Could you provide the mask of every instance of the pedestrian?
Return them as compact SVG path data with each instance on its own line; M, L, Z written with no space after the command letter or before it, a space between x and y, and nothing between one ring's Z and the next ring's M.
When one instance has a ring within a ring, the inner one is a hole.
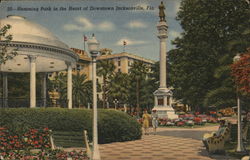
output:
M156 130L158 127L158 113L157 115L156 110L152 110L151 119L152 119L152 123L154 134L155 135L156 134Z
M142 115L143 122L144 134L147 135L148 135L148 130L149 126L150 116L147 112L147 110L144 110L143 117Z

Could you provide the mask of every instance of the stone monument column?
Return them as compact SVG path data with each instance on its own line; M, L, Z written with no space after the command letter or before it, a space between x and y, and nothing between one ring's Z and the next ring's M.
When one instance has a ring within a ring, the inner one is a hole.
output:
M160 20L158 24L157 23L158 34L157 38L158 37L160 41L160 85L158 89L154 92L155 100L155 104L153 110L156 110L159 117L162 118L167 118L171 119L178 118L178 115L176 115L171 103L172 101L172 92L167 86L167 70L166 66L167 62L166 60L167 54L167 48L166 50L167 44L166 46L167 34L168 26L165 19L165 12L164 14L165 7L162 1L159 7L159 14Z

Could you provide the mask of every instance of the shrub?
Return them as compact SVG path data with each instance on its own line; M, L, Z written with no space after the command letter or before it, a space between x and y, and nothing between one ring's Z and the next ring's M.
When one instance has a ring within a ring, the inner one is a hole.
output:
M54 131L77 132L81 132L87 129L89 138L92 139L92 110L82 109L73 109L71 110L59 108L38 108L34 109L26 108L11 108L9 109L0 109L0 126L8 128L17 132L23 133L23 130L26 130L30 128L37 128L35 129L44 128L48 128ZM98 112L98 127L99 135L98 133L99 143L106 143L120 141L125 141L139 139L141 136L141 126L135 119L124 113L119 111L111 110L107 110L100 109Z

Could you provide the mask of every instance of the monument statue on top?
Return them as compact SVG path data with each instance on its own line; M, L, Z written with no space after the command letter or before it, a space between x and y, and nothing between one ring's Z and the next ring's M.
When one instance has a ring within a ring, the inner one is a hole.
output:
M160 42L160 49L159 47L160 55L160 85L158 89L153 93L154 95L154 102L155 102L153 110L156 110L157 113L160 118L167 118L171 119L178 118L178 115L176 115L174 110L172 107L173 100L172 96L173 94L171 90L167 85L167 70L166 66L167 62L166 63L167 57L167 48L166 50L167 44L166 45L167 38L167 34L168 26L165 19L165 12L164 14L165 7L162 1L159 7L159 14L160 20L158 24L157 25L158 33L157 37L159 38Z
M163 1L161 1L161 4L159 6L159 12L160 22L166 22L165 15L165 11L164 13L165 7L163 3Z

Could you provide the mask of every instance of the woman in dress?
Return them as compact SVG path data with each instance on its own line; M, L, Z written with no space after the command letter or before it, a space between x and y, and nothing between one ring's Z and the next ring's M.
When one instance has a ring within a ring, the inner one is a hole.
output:
M154 134L156 134L156 130L158 127L158 113L157 115L156 110L153 110L152 115L151 113L152 123Z
M142 117L143 121L144 134L147 135L148 135L148 130L149 126L150 116L147 112L147 110L145 110Z

